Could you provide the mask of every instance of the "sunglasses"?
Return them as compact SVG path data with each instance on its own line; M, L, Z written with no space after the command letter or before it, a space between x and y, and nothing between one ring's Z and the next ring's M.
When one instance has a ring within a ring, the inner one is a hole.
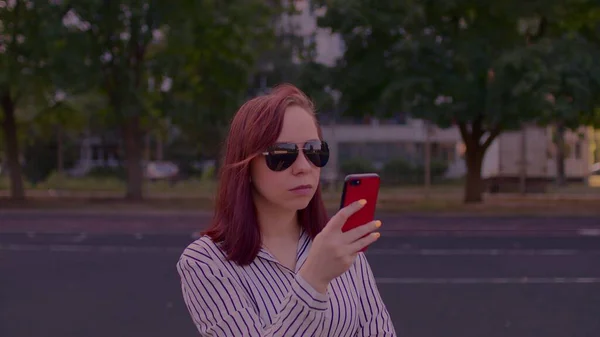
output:
M283 171L289 168L296 160L300 151L298 145L294 143L277 143L267 149L267 151L262 153L265 157L267 166L271 171ZM307 160L316 166L320 168L324 167L327 163L329 158L329 148L326 142L318 140L307 141L302 147L302 151Z

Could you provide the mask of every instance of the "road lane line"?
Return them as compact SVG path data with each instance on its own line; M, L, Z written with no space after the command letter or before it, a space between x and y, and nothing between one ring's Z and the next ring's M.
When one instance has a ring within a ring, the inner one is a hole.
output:
M388 278L376 277L376 282L379 284L413 284L420 285L435 284L439 285L454 284L460 285L479 284L506 284L510 285L521 284L535 284L539 285L558 284L600 284L600 277L530 277L494 278Z
M492 256L563 256L586 255L600 255L600 249L596 250L552 249L543 249L539 250L531 249L370 249L365 253L369 256ZM0 250L23 251L38 251L83 252L95 251L104 252L123 252L150 251L154 252L161 251L183 251L184 247L166 246L143 246L99 245L67 244L0 244Z
M511 256L564 256L582 254L591 254L593 255L600 254L600 248L597 250L586 250L564 249L479 249L371 249L367 250L366 255L372 255L376 256L387 255L400 255L413 256L417 255L426 256Z
M152 253L157 252L182 253L184 248L170 247L143 247L121 246L99 246L67 245L43 245L21 244L0 244L0 250L13 251L39 251L62 252L82 253L87 252L119 253L126 253L147 252Z

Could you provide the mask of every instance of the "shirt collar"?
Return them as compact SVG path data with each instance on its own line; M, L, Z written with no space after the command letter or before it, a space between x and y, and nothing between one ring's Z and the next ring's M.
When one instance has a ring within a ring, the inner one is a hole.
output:
M296 260L296 265L294 273L297 273L302 266L306 260L312 241L309 236L303 228L301 228L300 235L297 247ZM262 245L257 255L258 258L261 258L281 265L279 261L264 247ZM287 268L282 266L283 268Z

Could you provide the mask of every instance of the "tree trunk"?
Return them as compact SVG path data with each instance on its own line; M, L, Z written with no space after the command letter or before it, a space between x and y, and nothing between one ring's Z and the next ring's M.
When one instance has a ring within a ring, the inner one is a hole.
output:
M520 164L519 171L520 171L519 178L519 185L520 193L524 195L527 193L527 168L528 164L527 159L527 126L523 125L521 132L520 153L520 161L519 159Z
M429 121L424 121L425 125L425 166L424 164L425 197L427 200L430 196L431 182L431 129Z
M556 140L555 145L557 150L556 154L556 158L557 172L556 181L558 186L562 186L566 185L565 162L565 127L560 123L558 123L556 131Z
M140 119L137 115L126 118L123 128L123 135L125 155L125 161L127 177L127 187L126 198L135 201L139 201L143 199L143 170L142 161L144 145L140 127Z
M465 187L464 203L479 203L483 201L482 195L483 193L483 185L481 177L481 172L483 157L485 149L481 146L467 146L466 151L466 157L467 175Z
M22 170L19 158L20 155L19 150L15 112L15 107L14 103L9 95L5 93L1 99L1 103L4 114L3 122L2 125L5 138L6 150L7 167L9 171L10 187L10 195L13 200L21 200L25 199L25 195L22 174Z

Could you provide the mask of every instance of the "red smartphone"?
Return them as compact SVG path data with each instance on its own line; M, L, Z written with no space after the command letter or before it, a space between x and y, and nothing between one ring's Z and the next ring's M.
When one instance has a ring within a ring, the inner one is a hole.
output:
M368 223L374 220L377 200L380 187L380 178L378 174L374 173L364 173L362 174L351 174L345 177L340 208L345 207L350 204L361 199L367 200L367 204L357 212L351 215L344 225L342 227L342 231L345 232L349 230ZM360 251L365 251L366 247Z

